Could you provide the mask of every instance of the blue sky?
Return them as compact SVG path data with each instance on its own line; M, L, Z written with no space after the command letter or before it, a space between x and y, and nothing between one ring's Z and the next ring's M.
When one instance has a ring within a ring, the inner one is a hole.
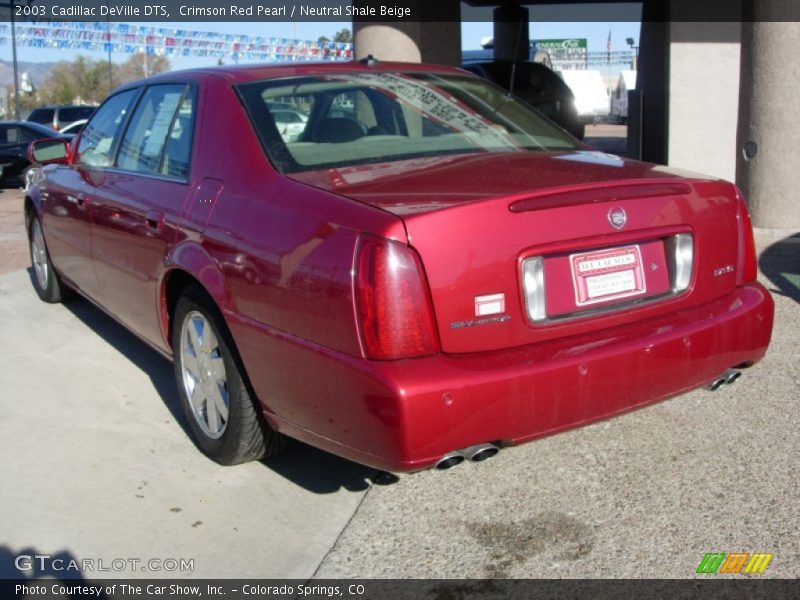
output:
M555 8L546 6L532 10L532 21L530 25L530 37L536 39L582 37L587 38L589 51L605 51L610 30L613 50L627 50L626 37L633 37L638 46L640 25L637 21L593 22L556 21L552 20L565 16ZM247 23L235 22L200 23L196 22L144 23L142 25L165 26L181 29L211 31L314 40L323 35L330 37L341 28L350 28L352 24L348 22ZM493 30L492 21L468 22L462 24L462 49L478 49L481 37L492 36ZM72 60L79 52L18 47L18 59L22 61L43 62L47 61ZM187 68L216 64L216 59L206 58L178 58L171 58L174 69ZM10 62L12 54L10 42L0 47L0 58ZM87 57L105 59L106 55L102 52L84 53ZM123 62L128 55L114 53L111 59L115 62Z

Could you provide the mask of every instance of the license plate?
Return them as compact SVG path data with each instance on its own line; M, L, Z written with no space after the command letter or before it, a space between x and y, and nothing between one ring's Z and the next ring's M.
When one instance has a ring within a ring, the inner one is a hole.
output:
M569 255L577 306L581 306L644 294L647 293L640 249L638 245Z

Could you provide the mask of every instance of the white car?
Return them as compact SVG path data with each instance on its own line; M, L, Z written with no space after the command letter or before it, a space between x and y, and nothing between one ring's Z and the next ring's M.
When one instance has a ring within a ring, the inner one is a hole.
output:
M83 119L72 122L61 130L61 134L71 134L76 135L80 133L84 125L87 123L88 119Z
M285 109L273 109L271 113L275 121L276 126L284 142L295 142L305 130L308 119L307 115L295 110Z

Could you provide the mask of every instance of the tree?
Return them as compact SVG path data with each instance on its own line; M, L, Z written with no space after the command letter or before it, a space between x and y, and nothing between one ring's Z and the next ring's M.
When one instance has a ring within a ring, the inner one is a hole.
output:
M125 83L171 70L171 64L165 56L149 55L142 53L131 55L120 67L120 83Z
M162 56L147 56L143 54L134 54L121 65L111 64L111 81L109 81L109 65L107 61L90 59L79 55L73 62L61 61L55 65L39 89L35 102L40 103L66 104L79 103L98 104L119 85L161 72L168 71L171 67L169 60Z
M317 41L319 45L325 44L331 41L329 37L322 35L324 36L320 36Z
M39 93L33 93L31 94L20 92L19 98L20 110L22 118L27 113L40 104L38 99ZM15 111L14 100L14 89L13 82L5 86L5 105L6 110L4 118L14 118Z
M353 39L351 31L349 28L343 28L334 34L333 41L335 42L352 43Z
M54 66L40 88L38 95L41 102L60 104L83 103L93 104L102 101L119 82L118 67L112 67L112 84L109 83L108 72L108 62L90 59L79 55L73 62L61 61Z

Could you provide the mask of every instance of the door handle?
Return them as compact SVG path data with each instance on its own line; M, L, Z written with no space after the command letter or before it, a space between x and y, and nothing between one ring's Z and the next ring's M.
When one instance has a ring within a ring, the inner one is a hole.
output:
M163 213L159 211L148 211L146 214L146 219L147 225L150 229L158 231L163 226L165 217Z

